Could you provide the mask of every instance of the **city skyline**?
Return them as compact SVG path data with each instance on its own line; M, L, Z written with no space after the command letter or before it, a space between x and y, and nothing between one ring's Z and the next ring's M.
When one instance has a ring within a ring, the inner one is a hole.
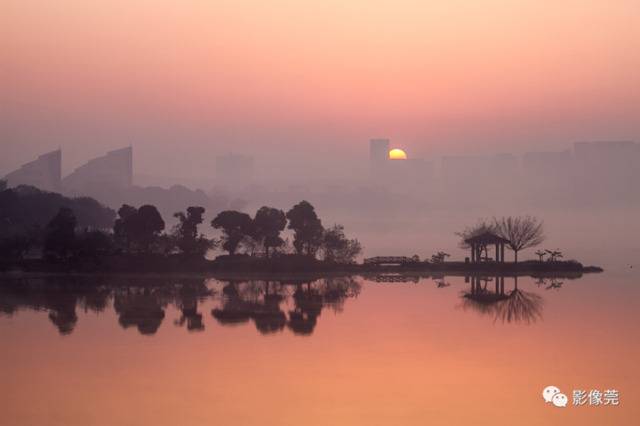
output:
M6 154L0 161L0 169L6 170L59 145L65 150L70 168L113 147L114 140L135 144L140 157L137 168L147 174L203 176L219 153L232 150L257 154L276 164L310 161L302 169L309 169L318 158L347 162L362 155L361 141L380 134L400 142L414 155L425 158L451 153L550 151L570 141L601 139L640 140L640 125L634 112L640 110L640 90L635 72L640 66L640 15L637 1L569 1L549 6L536 1L420 2L411 0L366 2L329 0L321 5L280 0L268 4L255 0L208 2L97 1L90 4L73 0L49 2L9 0L2 15L2 66L0 133Z

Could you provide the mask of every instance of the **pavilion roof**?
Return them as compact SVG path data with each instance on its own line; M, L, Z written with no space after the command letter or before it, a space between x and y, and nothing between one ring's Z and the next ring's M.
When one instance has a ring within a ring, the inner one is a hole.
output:
M506 244L510 241L490 232L484 232L482 234L465 239L465 243L470 244L499 244L501 243Z

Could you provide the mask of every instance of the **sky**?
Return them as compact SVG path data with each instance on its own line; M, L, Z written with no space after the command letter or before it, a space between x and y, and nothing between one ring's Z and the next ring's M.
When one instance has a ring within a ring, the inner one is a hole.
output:
M636 0L564 0L559 2L488 0L467 1L357 0L290 1L278 0L126 0L3 0L0 17L0 143L4 152L0 159L0 172L6 172L42 152L62 146L66 171L107 150L134 144L137 173L193 177L211 174L215 155L228 152L249 153L274 164L320 164L324 160L347 164L367 158L368 138L390 137L393 146L405 148L411 158L450 154L565 149L576 140L640 140L640 3Z

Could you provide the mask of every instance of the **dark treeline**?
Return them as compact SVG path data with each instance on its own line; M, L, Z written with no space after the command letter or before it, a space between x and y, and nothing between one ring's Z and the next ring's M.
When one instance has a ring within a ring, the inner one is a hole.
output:
M336 312L342 312L346 299L359 295L362 285L351 277L342 277L294 281L239 280L218 282L192 278L180 279L178 283L159 280L91 277L90 284L85 277L52 277L42 278L11 279L0 285L0 314L11 316L23 309L45 311L59 333L64 335L72 333L78 323L78 310L101 313L112 309L117 315L119 325L123 328L136 328L140 334L151 335L156 333L165 319L168 307L173 307L179 314L173 325L195 332L206 330L202 304L208 301L214 303L209 315L219 324L224 326L253 322L258 332L262 334L270 334L287 329L297 335L309 335L313 333L322 310L328 308Z
M28 187L13 189L0 187L0 255L4 262L20 262L33 258L40 258L53 265L101 265L110 264L113 269L126 268L124 263L113 259L144 258L148 265L166 266L162 259L179 259L185 266L206 263L205 257L215 248L229 253L217 258L228 266L260 262L264 265L275 262L304 263L322 261L328 264L353 264L363 249L357 240L347 238L341 225L325 228L312 205L306 201L301 201L286 212L264 205L252 216L243 212L232 210L222 211L210 222L210 226L222 235L218 238L207 237L201 230L205 220L205 207L192 206L173 215L177 222L170 230L155 205L132 206L125 204L116 213L89 198L72 199ZM292 242L283 235L287 229L292 235Z

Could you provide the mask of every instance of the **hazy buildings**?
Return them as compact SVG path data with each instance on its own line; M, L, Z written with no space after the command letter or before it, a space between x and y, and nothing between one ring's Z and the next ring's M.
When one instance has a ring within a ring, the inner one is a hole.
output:
M371 139L369 145L369 149L370 163L373 169L377 167L383 166L389 158L390 143L388 139Z
M69 175L64 178L62 182L65 191L72 193L84 193L98 187L119 188L125 188L131 186L133 182L133 170L132 147L128 147L108 152L106 155L91 160L76 169Z
M6 180L9 186L28 185L37 187L43 190L59 192L61 187L61 164L62 154L60 149L41 155L35 160L25 164L15 171L8 174L2 179Z
M572 155L571 151L567 150L566 151L556 152L529 152L524 154L522 162L523 168L526 173L533 174L554 174L552 175L565 174L570 169L571 165Z

